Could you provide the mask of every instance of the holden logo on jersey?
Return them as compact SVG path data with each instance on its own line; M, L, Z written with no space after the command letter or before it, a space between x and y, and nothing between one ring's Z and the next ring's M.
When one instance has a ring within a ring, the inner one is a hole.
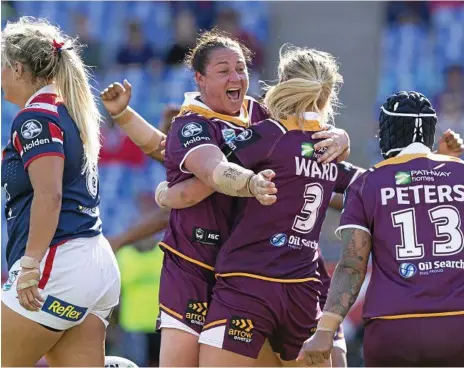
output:
M416 274L417 270L417 266L411 263L401 263L399 267L399 271L400 275L404 278L410 278L414 276Z
M182 136L188 138L195 136L201 133L203 130L200 124L192 122L187 124L182 128Z
M245 141L249 140L252 136L252 131L249 129L246 130L239 134L236 138L237 141Z
M270 244L276 247L280 247L286 244L287 242L287 235L283 233L279 233L272 236L272 238L270 240Z
M42 131L42 126L40 122L36 120L28 120L22 125L21 130L21 134L24 138L28 139L32 139L38 136Z

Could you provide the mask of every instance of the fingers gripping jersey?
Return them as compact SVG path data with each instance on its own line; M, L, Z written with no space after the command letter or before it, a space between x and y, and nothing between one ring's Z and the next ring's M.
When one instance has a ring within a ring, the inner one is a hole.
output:
M279 122L269 119L245 131L225 146L224 151L230 161L234 161L257 172L264 169L273 169L276 173L275 182L278 189L277 202L271 206L265 208L253 198L247 200L239 220L227 242L221 250L216 263L216 269L222 276L237 273L277 279L284 282L295 282L304 281L316 277L318 243L322 224L334 189L346 186L350 181L343 177L339 178L339 165L332 163L326 165L318 164L316 159L323 153L313 148L317 141L311 138L312 132L320 130L322 125L317 121L306 121L305 131L301 131L295 121L285 121Z
M410 314L423 315L464 313L464 285L462 281L464 273L464 222L462 217L464 213L464 161L432 153L418 142L408 147L409 152L382 162L364 174L351 185L346 195L344 209L338 230L338 235L344 228L358 228L371 234L373 270L364 305L364 318L391 317L403 318Z
M82 174L82 165L83 149L78 129L70 117L65 107L58 99L56 94L46 92L51 90L50 86L39 91L16 117L11 127L10 140L3 151L2 168L2 186L6 194L6 201L5 212L7 222L8 238L6 254L7 261L9 268L23 255L28 237L31 205L33 197L33 190L28 173L28 168L33 161L46 156L55 156L62 157L65 161L63 180L62 208L56 233L50 245L55 245L77 237L92 237L98 235L102 229L98 211L99 196L98 187L98 176L96 168L87 174Z
M264 118L266 113L259 103L247 97L239 117L231 117L215 113L198 100L198 94L187 94L181 115L175 118L167 138L165 164L167 172L167 179L171 186L194 176L183 166L189 154L195 150L206 145L221 147L224 143L233 139L248 127L250 117L255 122ZM161 244L164 248L181 253L185 258L212 271L219 248L228 236L230 232L236 199L219 193L215 193L193 207L171 211L169 224L164 240Z

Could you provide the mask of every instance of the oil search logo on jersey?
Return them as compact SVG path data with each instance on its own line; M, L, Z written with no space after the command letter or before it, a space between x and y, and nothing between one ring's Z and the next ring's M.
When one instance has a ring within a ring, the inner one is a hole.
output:
M83 318L88 308L79 307L61 300L50 295L48 295L41 309L43 311L50 314L62 319L69 321L76 322Z

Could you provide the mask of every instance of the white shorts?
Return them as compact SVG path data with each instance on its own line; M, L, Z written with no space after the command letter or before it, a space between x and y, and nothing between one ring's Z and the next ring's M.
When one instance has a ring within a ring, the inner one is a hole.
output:
M82 323L89 313L96 315L107 326L112 309L118 304L121 284L119 269L111 246L103 235L94 237L74 239L48 249L40 265L41 277L39 285L39 292L45 301L40 311L36 312L28 311L19 304L16 288L17 280L20 269L19 260L10 268L8 281L2 287L2 301L5 305L19 314L42 325L58 330L65 330Z

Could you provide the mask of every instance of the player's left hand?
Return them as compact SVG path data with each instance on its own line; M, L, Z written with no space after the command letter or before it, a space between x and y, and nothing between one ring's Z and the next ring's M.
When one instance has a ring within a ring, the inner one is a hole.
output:
M276 192L277 194L277 189L272 181L275 176L275 172L271 170L263 170L257 174L252 177L250 181L250 191L255 198L263 205L271 205L275 203L277 199Z
M155 200L157 204L160 208L162 208L166 207L163 200L163 195L168 189L169 182L165 181L163 181L159 183L155 191Z
M323 363L330 358L331 352L333 347L333 343L334 333L327 331L321 331L317 330L316 333L304 342L302 347L297 358L297 361L303 361L307 366L318 365Z
M340 161L347 158L349 153L350 145L350 140L348 135L346 131L342 129L331 127L330 130L328 124L326 130L324 130L317 132L312 135L312 139L325 139L319 142L314 145L314 149L317 150L326 147L326 151L316 160L320 163L326 164L331 162L341 156Z
M38 291L38 286L40 279L40 271L37 269L29 269L22 268L17 281L17 297L21 306L30 311L39 311L42 306L44 300L41 296Z
M464 155L464 144L463 140L458 133L455 132L450 129L448 129L442 136L440 139L437 153L450 156L457 157Z

